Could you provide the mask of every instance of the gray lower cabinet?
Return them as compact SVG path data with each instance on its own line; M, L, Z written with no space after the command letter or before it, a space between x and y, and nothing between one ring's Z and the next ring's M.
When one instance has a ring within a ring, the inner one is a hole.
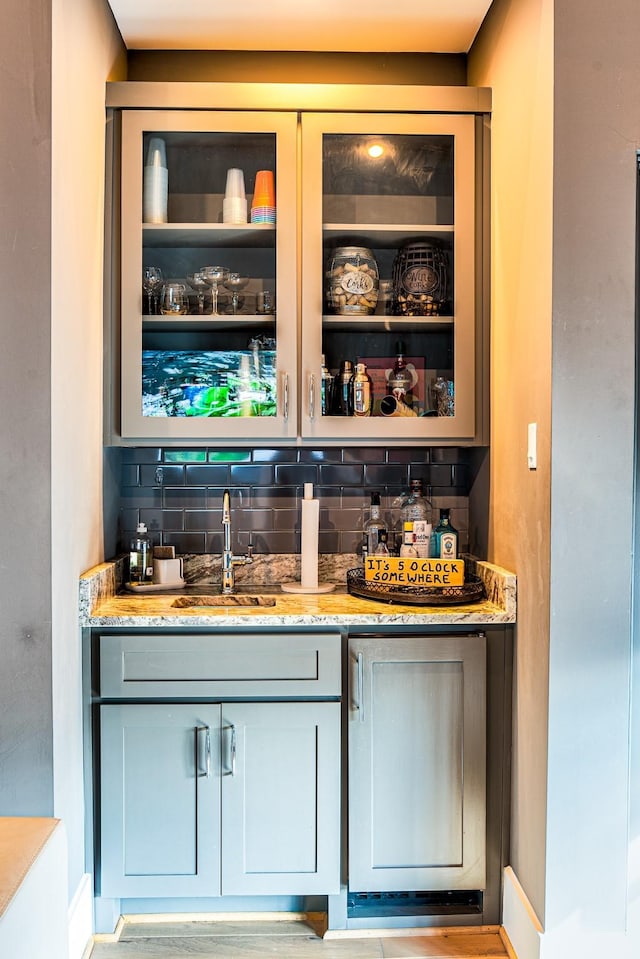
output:
M104 897L130 897L220 895L220 747L221 705L153 704L101 705L100 767L101 789L99 892Z
M355 891L480 890L485 888L486 764L486 649L484 635L396 638L361 637L349 639L348 747L349 751L349 889Z
M208 704L130 704L101 706L101 837L100 895L112 898L331 893L339 890L340 704L336 702L268 702Z
M97 756L99 827L96 845L96 887L104 899L333 894L340 889L341 720L341 636L339 632L243 632L180 633L159 631L97 634L93 648L99 675Z

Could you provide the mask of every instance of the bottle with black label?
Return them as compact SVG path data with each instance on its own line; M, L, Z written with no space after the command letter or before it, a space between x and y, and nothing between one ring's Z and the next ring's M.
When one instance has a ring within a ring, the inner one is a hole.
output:
M411 407L413 403L413 377L407 366L405 355L406 350L404 342L398 341L396 344L396 357L393 368L389 373L387 384L388 393L394 397L397 401L403 403L407 406Z
M458 534L456 529L450 523L450 509L440 509L440 521L433 531L433 554L434 558L447 559L456 559L458 554Z
M334 415L351 415L352 410L351 405L351 382L353 375L353 366L352 362L348 360L344 360L341 364L339 372L334 382L333 397L333 411Z

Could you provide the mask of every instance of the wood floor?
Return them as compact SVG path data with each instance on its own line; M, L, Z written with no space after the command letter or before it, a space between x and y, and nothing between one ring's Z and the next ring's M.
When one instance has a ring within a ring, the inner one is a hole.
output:
M307 919L289 920L157 922L128 920L123 923L116 941L105 941L109 937L97 937L92 949L88 954L93 959L218 959L254 959L262 956L277 959L481 959L508 959L508 954L495 927L475 931L450 929L406 930L391 930L381 935L379 931L341 934L330 933L324 937L322 920Z

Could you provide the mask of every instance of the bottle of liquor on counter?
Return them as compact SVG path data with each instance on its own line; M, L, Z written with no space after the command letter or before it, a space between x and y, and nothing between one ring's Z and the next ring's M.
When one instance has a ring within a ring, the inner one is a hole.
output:
M352 378L351 383L351 397L352 415L359 417L367 417L371 416L373 401L373 387L372 380L367 371L365 363L357 363L355 373Z
M407 366L405 355L406 350L404 342L398 341L396 344L396 357L393 368L390 372L388 377L387 384L388 393L394 397L397 401L411 407L413 403L413 377Z
M377 546L375 550L375 555L380 556L389 556L389 551L387 543L388 541L388 536L387 531L383 529L379 534L379 541Z
M433 536L432 540L433 550L432 554L434 558L449 559L456 559L458 554L458 534L456 529L450 523L450 509L440 509L440 521L433 531Z
M372 491L370 503L370 516L364 527L364 539L363 552L366 550L365 556L374 554L378 545L381 532L386 532L386 528L380 518L380 494Z
M321 413L323 416L331 414L331 405L333 377L326 366L325 359L325 354L322 354L321 377Z
M141 522L137 526L136 535L131 539L129 558L129 583L136 585L140 585L153 582L153 567L151 543L147 533L147 526Z
M400 557L418 557L418 552L414 542L415 536L412 522L409 521L404 523L403 534L403 541L400 550Z
M423 484L422 479L412 479L410 483L410 491L408 496L403 500L401 508L401 521L403 525L408 522L413 523L414 543L419 558L428 558L430 554L430 542L432 529L431 514L431 503L423 496Z
M333 394L333 411L334 415L351 415L351 380L353 376L353 364L348 360L342 361L338 375L335 380Z

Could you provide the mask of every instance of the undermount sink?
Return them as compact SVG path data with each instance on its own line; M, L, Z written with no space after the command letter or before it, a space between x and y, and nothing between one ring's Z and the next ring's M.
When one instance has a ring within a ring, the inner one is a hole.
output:
M173 608L212 607L271 607L276 605L276 600L273 596L236 594L218 594L216 595L187 595L177 597L171 604Z

